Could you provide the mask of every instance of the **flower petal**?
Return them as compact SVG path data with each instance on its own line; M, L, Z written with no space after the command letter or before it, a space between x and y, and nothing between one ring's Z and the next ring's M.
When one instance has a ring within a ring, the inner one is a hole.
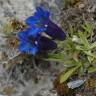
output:
M20 42L19 48L20 52L24 53L28 51L26 50L29 50L29 47L27 43L22 42L21 44Z
M39 19L43 17L44 18L46 19L49 18L50 14L49 11L45 10L44 11L41 7L37 7L36 10L37 10L34 15L34 16L38 18L39 16Z
M40 19L37 18L33 16L29 16L31 17L28 17L25 21L26 24L30 26L37 23L40 23Z
M47 29L44 27L38 27L32 26L32 27L27 29L28 35L29 36L35 37L41 32L43 32Z
M62 29L56 25L56 24L49 20L48 22L48 26L46 31L45 32L54 39L63 40L67 37L66 36Z
M35 46L34 46L30 48L29 53L29 54L36 55L37 51L38 53L38 48Z
M44 10L40 7L38 7L37 6L36 11L33 16L28 17L25 21L27 25L31 26L32 25L38 23L39 23L39 24L44 22L46 18L47 19L48 19L50 14L49 12Z
M26 43L22 42L21 44L20 42L19 48L20 52L25 53L31 54L34 55L38 52L38 48L35 46L31 44L30 45L27 41Z
M23 41L27 41L28 32L26 31L21 31L23 32L19 32L18 35L19 40Z
M38 45L40 49L45 50L49 50L56 49L57 45L55 42L50 39L45 37L41 37L39 41L38 40Z

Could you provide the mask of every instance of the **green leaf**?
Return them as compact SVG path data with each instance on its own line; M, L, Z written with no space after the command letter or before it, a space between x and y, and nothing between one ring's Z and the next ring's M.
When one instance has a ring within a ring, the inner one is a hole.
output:
M50 54L52 53L48 54L48 56L46 57L50 58L63 59L64 59L64 54L59 53L57 54Z
M60 62L64 62L64 60L63 59L59 59L51 58L43 58L43 60L48 61Z
M91 33L93 31L93 27L92 24L88 23L84 23L86 24L82 25L82 27L85 31L86 32Z
M76 45L76 49L79 50L83 51L84 49L83 50L82 46L78 45Z
M79 36L81 41L83 44L85 48L83 49L87 50L90 49L90 46L85 34L83 32L79 32Z
M69 66L70 64L70 67L75 66L77 66L77 64L75 60L66 60L65 59L64 64L66 64L66 67L68 65ZM78 65L79 65L79 64L78 63Z
M91 64L94 59L92 56L87 56L88 60L90 63Z
M62 62L64 62L64 54L59 53L57 54L56 54L52 53L54 54L50 53L44 58L42 58L43 60L48 61L49 61Z
M75 71L81 66L78 66L74 67L70 69L65 73L62 73L60 77L60 83L64 83Z
M96 72L96 67L91 67L88 69L88 73L92 73Z
M96 42L92 43L90 47L91 49L96 48Z
M94 58L96 58L96 54L95 54L90 51L84 51L85 54L90 56Z

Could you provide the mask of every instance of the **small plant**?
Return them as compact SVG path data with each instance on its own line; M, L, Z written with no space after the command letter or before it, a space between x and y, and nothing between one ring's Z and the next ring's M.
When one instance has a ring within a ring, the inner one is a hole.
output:
M56 48L57 46L57 45L54 41L54 39L63 40L64 40L66 36L65 37L65 33L61 30L63 29L60 28L54 23L50 20L49 15L50 17L50 12L46 10L44 10L40 7L38 7L37 6L36 11L33 16L28 17L25 21L25 22L28 27L28 28L25 29L25 30L18 33L18 38L20 42L19 46L19 50L21 53L25 53L35 55L39 52L43 50L43 51L46 50L51 50Z
M15 36L18 40L19 43L15 43L20 45L18 47L20 54L27 54L34 57L38 58L44 60L48 61L63 62L64 65L66 65L66 70L63 70L65 71L61 73L60 78L60 83L64 83L66 81L75 73L81 76L87 74L85 73L89 73L96 72L96 66L95 68L96 60L96 43L93 39L93 36L96 34L93 32L94 28L92 24L86 23L83 25L82 26L82 31L79 30L78 29L76 34L76 30L71 27L73 26L70 26L70 31L67 35L66 41L65 38L66 36L62 29L52 22L49 17L50 13L47 11L37 6L36 11L33 16L28 17L25 21L25 23L17 22L11 23L6 25L4 29L7 29L4 31L8 33L7 34L10 38L10 35ZM22 28L17 33L13 33L11 32L18 29L18 27ZM41 56L42 51L46 53L43 54L43 56ZM49 51L50 49L51 51L51 52ZM21 25L23 26L18 26ZM75 30L75 32L73 31Z
M45 60L51 61L55 61L62 62L67 66L66 71L62 72L60 76L60 83L63 83L71 77L74 73L78 73L78 75L82 75L81 76L86 74L87 73L96 72L96 66L95 68L96 60L96 50L95 52L96 46L96 42L92 42L92 36L96 35L95 34L93 31L93 29L94 29L92 25L88 23L87 23L83 25L82 24L82 29L85 31L81 32L80 29L75 36L73 31L70 37L69 35L66 40L63 42L58 43L59 48L63 48L64 49L60 51L62 52L59 52L55 54L56 53L52 54L50 52Z
M39 6L40 7L36 7L36 10L33 15L29 17L23 22L24 21L18 21L20 20L13 19L6 23L3 30L5 33L5 37L7 37L7 40L6 40L9 45L10 49L12 47L14 49L18 50L18 55L19 56L23 54L24 55L28 55L30 57L34 57L32 58L36 59L34 58L38 56L38 54L43 55L40 53L46 53L53 50L57 48L56 40L63 41L66 39L66 35L61 28L50 19L50 12L46 10L45 10ZM13 55L12 59L9 58L8 62L7 61L5 62L8 63L11 60L18 56L15 54L15 57ZM5 63L4 61L3 63Z

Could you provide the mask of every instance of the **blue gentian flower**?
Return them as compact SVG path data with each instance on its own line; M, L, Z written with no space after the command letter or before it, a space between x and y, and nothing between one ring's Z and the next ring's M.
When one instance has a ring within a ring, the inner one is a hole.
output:
M26 28L28 29L24 31L27 31L28 36L36 37L38 33L39 34L42 32L46 31L46 28L44 27L40 27L32 26L28 28Z
M49 17L50 15L50 13L48 11L44 10L40 7L38 7L37 6L36 11L33 16L28 17L25 21L25 22L28 26L28 28L22 32L20 32L18 33L18 37L20 41L19 49L22 53L26 53L34 55L42 50L48 50L52 49L51 50L56 48L57 46L55 42L52 40L56 39L60 40L64 40L66 36L65 37L65 33L64 33L61 28L51 21ZM44 33L48 35L46 38L46 35L44 36L42 36L42 33ZM52 38L53 39L48 38L48 36Z
M53 39L64 40L66 36L62 29L50 20L48 20L48 24L47 28L45 32L46 33L53 38Z
M19 41L20 39L19 49L21 53L26 53L35 55L38 51L38 50L35 44L36 40L35 42L36 37L34 38L32 38L32 41L28 36L28 35L27 31L23 31L25 32L19 32L18 35Z
M44 10L40 7L38 7L37 6L36 11L33 16L28 17L25 21L27 25L31 26L32 25L34 24L40 26L38 25L43 25L44 26L47 22L47 21L49 18L50 13L48 11Z
M33 16L28 17L25 21L27 25L31 27L32 26L34 25L39 27L43 27L44 28L45 26L46 30L46 32L44 29L44 33L45 32L53 38L53 39L64 40L66 36L65 35L65 34L62 30L61 28L51 21L49 17L50 13L48 11L44 10L40 7L38 7L37 6L36 11Z
M40 36L41 35L38 35L34 37L28 35L28 31L30 30L25 30L27 31L19 32L18 37L20 41L19 49L22 53L26 53L34 55L40 51L41 50L46 50L55 49L57 46L55 42L48 38Z

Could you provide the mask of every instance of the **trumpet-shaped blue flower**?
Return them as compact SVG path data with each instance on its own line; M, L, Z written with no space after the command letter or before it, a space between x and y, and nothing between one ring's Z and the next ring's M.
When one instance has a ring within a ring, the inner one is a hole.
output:
M34 24L39 26L42 25L44 26L47 22L47 21L49 18L50 13L48 11L44 10L40 7L38 7L37 6L36 11L33 16L28 17L25 21L27 25L31 26L32 25Z
M57 46L55 42L48 38L40 36L41 35L38 35L34 37L28 35L28 31L30 30L27 30L23 32L19 32L18 37L20 41L19 49L22 53L26 53L34 55L40 51L41 50L46 50L55 49Z
M40 33L46 31L46 28L44 27L40 27L32 26L28 28L24 31L27 31L28 36L36 37L38 33L39 35Z
M34 25L40 28L41 27L45 28L43 27L45 27L46 31L44 29L44 33L45 32L53 38L53 39L64 40L66 36L65 35L65 34L62 30L61 28L51 21L49 17L50 15L50 13L48 11L44 10L40 7L38 7L37 6L36 11L33 16L28 17L25 21L27 25L31 27L32 26Z
M33 55L37 53L38 51L37 47L35 45L35 41L36 43L35 39L36 37L31 40L30 39L28 36L27 30L23 32L19 32L18 37L20 41L19 48L19 50L23 53L33 54Z
M53 39L64 40L66 36L62 29L50 20L48 20L48 25L46 31L44 32L53 38Z
M35 55L37 53L42 50L46 50L55 49L57 46L55 42L52 40L56 39L60 40L64 40L66 36L65 37L65 33L64 33L61 28L51 21L49 17L50 13L48 11L44 10L40 7L38 7L37 6L36 11L33 16L28 17L25 21L28 26L28 27L25 31L21 32L18 33L18 37L20 41L19 49L22 53L26 53ZM49 37L43 36L42 37L42 32L46 34L50 37L53 39L51 39L47 38Z

